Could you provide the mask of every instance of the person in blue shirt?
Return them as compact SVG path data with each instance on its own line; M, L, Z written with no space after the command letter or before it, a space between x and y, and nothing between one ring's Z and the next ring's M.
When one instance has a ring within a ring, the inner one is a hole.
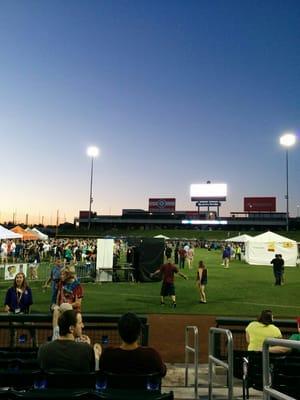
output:
M231 250L230 246L227 245L223 251L222 257L223 261L224 268L229 268L229 263L231 255Z
M15 275L13 286L7 290L4 303L5 311L17 314L22 313L29 313L30 307L33 303L32 292L29 286L27 285L26 278L23 272L20 272Z
M60 281L61 275L61 271L63 267L62 262L60 258L57 258L54 265L51 270L50 276L46 283L45 282L44 288L48 288L50 283L51 285L51 310L53 307L57 302L58 285Z

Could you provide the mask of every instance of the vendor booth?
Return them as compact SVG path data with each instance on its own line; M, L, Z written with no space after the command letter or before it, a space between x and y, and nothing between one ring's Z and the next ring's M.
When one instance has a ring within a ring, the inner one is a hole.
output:
M296 262L298 254L297 244L296 241L290 239L272 232L268 230L268 232L261 234L249 239L245 243L245 261L251 265L270 265L271 260L275 257L275 254L281 254L286 266L296 266Z
M22 238L24 241L29 240L38 240L38 236L35 234L31 232L28 232L21 227L19 226L17 226L11 229L11 231L15 233L20 234Z
M7 229L0 225L0 238L1 240L14 239L20 239L23 237L20 234L13 232L12 231Z
M38 237L39 240L46 241L49 239L48 235L45 234L40 231L36 228L30 229L31 228L26 228L25 231L33 234Z

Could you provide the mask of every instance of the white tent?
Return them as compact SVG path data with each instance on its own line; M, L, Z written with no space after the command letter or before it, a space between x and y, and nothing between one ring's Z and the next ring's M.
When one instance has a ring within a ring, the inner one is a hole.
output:
M253 238L252 236L245 234L243 234L241 235L230 238L229 238L224 241L229 242L243 243L247 241L248 241L248 240Z
M155 238L159 238L167 240L170 239L170 238L164 235L160 234L153 237Z
M22 238L22 235L15 233L7 229L0 225L0 239L4 239L2 240L9 239L17 239Z
M36 228L31 229L29 228L24 229L28 232L35 234L38 238L40 240L48 240L48 235L45 234L41 232Z
M292 240L280 235L274 233L270 231L261 234L256 236L252 238L245 242L245 261L252 265L271 265L270 262L275 256L275 254L282 254L285 264L285 266L296 266L297 254L298 254L297 245L296 241Z

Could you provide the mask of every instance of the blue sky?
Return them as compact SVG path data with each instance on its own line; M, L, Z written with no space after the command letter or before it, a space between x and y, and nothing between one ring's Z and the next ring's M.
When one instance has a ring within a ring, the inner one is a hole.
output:
M57 209L62 219L72 220L80 209L88 209L90 161L86 155L86 147L92 144L100 147L102 155L95 161L94 210L100 214L120 214L123 208L148 208L148 197L176 197L177 209L194 210L189 197L190 183L223 182L228 183L228 198L221 210L221 215L228 215L230 211L243 211L243 196L277 196L277 211L285 211L285 151L279 146L279 137L285 130L294 130L299 136L300 116L300 4L298 0L247 1L137 0L26 1L2 0L0 4L0 122L2 181L0 221L11 219L14 211L18 220L23 220L27 212L31 223L44 217L46 222L55 222ZM300 142L289 153L291 214L296 216L296 207L300 202Z

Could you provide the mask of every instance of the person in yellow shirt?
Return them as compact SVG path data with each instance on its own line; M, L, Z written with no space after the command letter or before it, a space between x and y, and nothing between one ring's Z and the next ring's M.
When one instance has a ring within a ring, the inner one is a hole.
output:
M257 321L250 322L246 329L246 338L248 345L248 351L262 351L263 342L267 338L283 338L280 329L273 324L273 316L271 310L263 310L260 316Z

